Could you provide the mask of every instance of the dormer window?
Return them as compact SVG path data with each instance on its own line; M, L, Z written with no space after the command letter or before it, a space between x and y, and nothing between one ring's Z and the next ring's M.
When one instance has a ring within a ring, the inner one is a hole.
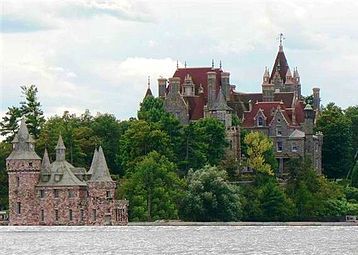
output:
M292 146L292 152L297 152L298 151L298 147L297 144L293 143Z
M282 136L282 130L279 128L277 128L276 131L276 135L278 136Z
M259 116L261 117L258 117L257 122L257 126L261 127L264 126L264 122L263 117Z

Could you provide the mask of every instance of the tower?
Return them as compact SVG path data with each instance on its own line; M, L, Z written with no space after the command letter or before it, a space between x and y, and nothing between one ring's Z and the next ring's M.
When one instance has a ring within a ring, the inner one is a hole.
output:
M263 76L262 87L263 101L268 102L270 102L274 100L274 87L272 83L270 83L270 76L269 71L267 67L265 67L264 75Z
M304 117L303 130L305 133L305 155L306 155L310 156L313 161L312 155L313 157L314 149L314 142L313 137L314 133L313 132L314 124L314 120L315 114L313 109L310 104L307 104L304 109Z
M195 96L195 85L192 80L192 77L188 74L187 74L184 80L183 89L183 96Z
M313 88L313 110L317 112L316 113L320 111L320 89L318 88Z
M228 72L222 72L221 75L221 81L222 91L225 98L227 102L228 101L230 100L230 73ZM221 61L220 64L221 66Z
M9 181L9 211L10 225L37 225L39 221L39 215L35 188L38 182L40 176L41 160L34 150L34 142L35 142L29 133L24 118L22 118L19 130L12 142L13 146L13 150L6 160L6 164Z

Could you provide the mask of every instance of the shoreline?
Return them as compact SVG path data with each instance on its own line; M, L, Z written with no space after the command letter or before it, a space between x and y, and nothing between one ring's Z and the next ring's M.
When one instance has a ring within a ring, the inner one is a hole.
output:
M243 226L243 227L247 226L251 227L252 226L358 226L358 222L182 222L170 221L168 222L129 222L127 226Z

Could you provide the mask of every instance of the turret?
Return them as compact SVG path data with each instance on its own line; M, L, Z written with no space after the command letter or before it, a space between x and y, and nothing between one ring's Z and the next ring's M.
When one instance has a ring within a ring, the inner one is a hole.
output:
M274 100L274 85L269 81L270 77L269 71L267 67L265 67L265 69L263 77L262 87L263 101L265 102L269 102Z
M269 84L270 74L269 75L269 70L266 66L265 68L265 72L264 70L262 85L266 85Z
M313 135L313 129L315 114L313 109L310 104L307 104L304 109L304 131L306 135Z
M39 221L36 200L36 193L35 188L38 182L40 175L41 163L41 159L35 152L34 140L29 133L24 119L23 117L19 129L12 142L13 144L13 150L6 160L6 165L8 173L9 193L9 213L10 225L37 225Z
M166 94L166 91L167 79L161 77L161 78L158 79L158 93L159 97L160 97L164 98Z
M65 152L66 148L65 146L61 135L59 135L58 143L57 144L55 148L56 152L56 161L64 161L65 159Z
M150 87L150 76L148 76L147 90L144 98L146 98L152 96L153 98L153 94Z

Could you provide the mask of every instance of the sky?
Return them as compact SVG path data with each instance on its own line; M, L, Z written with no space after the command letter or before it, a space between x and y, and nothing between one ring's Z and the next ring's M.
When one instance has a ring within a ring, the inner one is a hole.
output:
M320 87L323 106L332 101L343 108L358 104L358 81L357 77L358 59L358 1L303 0L287 1L278 0L222 1L167 1L104 0L14 1L1 0L0 57L1 61L0 80L0 117L4 116L8 107L18 105L22 99L20 86L35 84L39 88L38 96L46 117L62 113L66 110L72 113L81 114L87 109L94 115L98 113L113 113L120 121L135 116L146 90L149 75L153 93L157 96L157 80L160 76L168 78L174 74L178 60L180 68L186 62L188 67L210 66L213 58L217 68L221 59L223 69L231 73L230 82L241 92L257 92L261 90L261 82L265 66L272 68L278 49L277 37L281 33L285 35L284 50L291 69L297 66L301 77L303 95L311 95L313 87Z

